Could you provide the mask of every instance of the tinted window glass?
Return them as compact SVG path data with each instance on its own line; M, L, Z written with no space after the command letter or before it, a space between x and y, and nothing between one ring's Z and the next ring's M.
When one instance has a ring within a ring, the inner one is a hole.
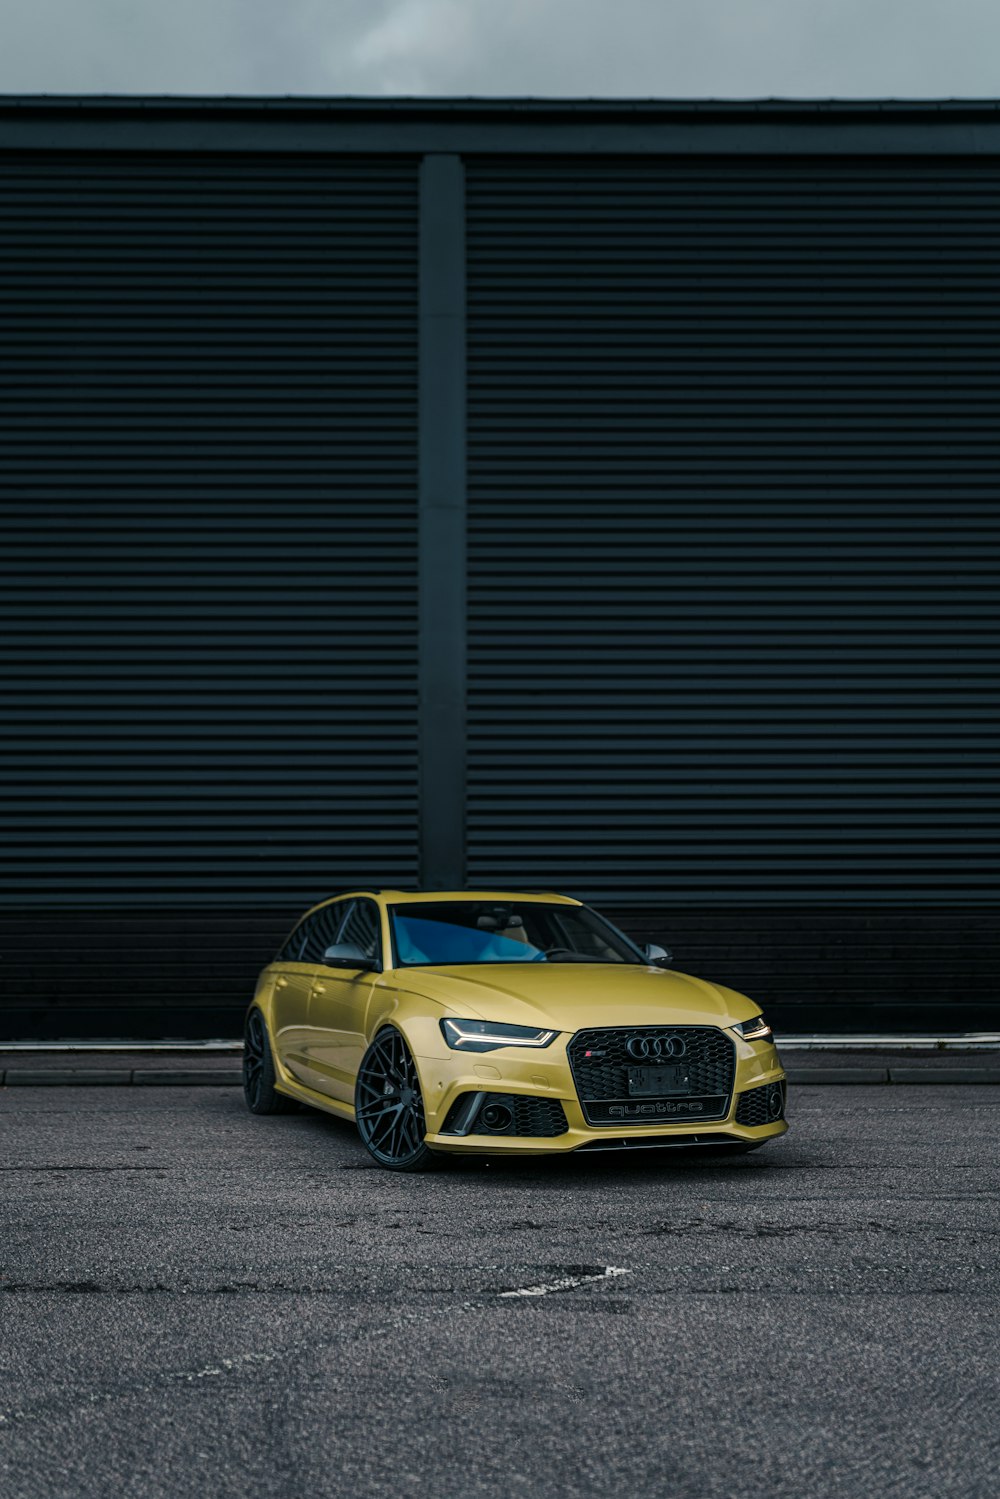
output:
M338 941L338 936L348 903L343 901L336 901L322 907L309 918L308 931L302 962L321 964L326 949Z
M340 900L323 907L300 922L291 934L277 956L276 961L295 962L319 962L325 949L336 940L337 930L344 914L346 903Z
M374 959L380 955L380 935L378 909L376 903L366 900L360 899L353 903L338 939L342 942L351 943L357 946L367 958Z
M641 955L622 935L587 908L534 902L463 901L400 904L390 908L397 958L402 965L519 962L567 962L640 963Z

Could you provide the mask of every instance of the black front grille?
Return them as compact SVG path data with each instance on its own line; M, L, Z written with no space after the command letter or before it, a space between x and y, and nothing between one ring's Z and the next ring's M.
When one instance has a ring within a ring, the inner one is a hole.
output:
M784 1112L784 1084L779 1082L759 1087L742 1093L738 1096L734 1122L747 1127L757 1127L771 1123L783 1118Z
M441 1133L545 1137L557 1136L567 1131L568 1123L561 1103L557 1100L487 1092L467 1130L460 1127L470 1098L470 1094L463 1094L453 1103Z
M728 1114L735 1074L735 1045L719 1027L653 1026L580 1031L570 1041L567 1052L583 1114L589 1124L620 1127L624 1124L661 1124L723 1118ZM658 1092L655 1079L669 1073L668 1083ZM648 1091L650 1077L654 1078L654 1091Z

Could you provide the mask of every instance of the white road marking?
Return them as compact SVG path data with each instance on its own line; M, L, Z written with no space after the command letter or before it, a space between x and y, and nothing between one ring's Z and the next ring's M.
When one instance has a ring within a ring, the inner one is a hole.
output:
M598 1282L626 1275L631 1273L628 1269L609 1266L599 1273L577 1276L567 1276L555 1281L506 1291L499 1293L500 1298L515 1298L540 1297L551 1293L571 1290L588 1283Z
M254 1365L268 1364L286 1356L284 1353L249 1353L231 1358L223 1358L215 1365L196 1370L171 1371L162 1377L171 1380L182 1380L187 1382L224 1375L238 1371L243 1368Z

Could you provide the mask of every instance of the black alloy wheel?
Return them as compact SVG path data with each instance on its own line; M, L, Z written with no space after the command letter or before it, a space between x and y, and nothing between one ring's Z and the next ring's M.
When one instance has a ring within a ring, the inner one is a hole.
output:
M363 1057L358 1073L355 1092L356 1121L361 1138L374 1159L384 1168L400 1171L424 1171L436 1164L434 1153L424 1144L426 1130L420 1085L412 1055L402 1035L394 1027L385 1027L375 1038Z
M259 1009L252 1007L248 1014L245 1029L243 1061L242 1067L244 1096L248 1107L252 1113L261 1115L287 1113L296 1109L295 1101L277 1092L275 1085L275 1070L264 1017Z

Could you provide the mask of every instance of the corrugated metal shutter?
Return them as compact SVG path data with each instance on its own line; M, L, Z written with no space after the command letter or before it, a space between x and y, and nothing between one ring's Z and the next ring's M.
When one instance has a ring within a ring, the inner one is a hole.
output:
M232 957L244 976L301 906L347 883L417 877L416 614L416 162L412 159L257 156L31 155L6 157L0 168L0 318L3 330L2 386L4 698L1 902L32 919L18 997L41 1005L75 983L77 1002L151 993L136 977L152 957L155 996L178 996L180 974L210 971L220 988L198 1001L233 1000ZM62 979L38 972L39 909L67 908L63 931L81 930L69 907L100 906L84 928L103 935L90 964L76 960ZM249 912L266 935L258 949L245 938Z
M980 902L995 894L1000 865L998 763L997 471L1000 460L1000 169L992 162L900 160L577 160L473 160L469 166L470 737L469 880L568 889L617 904Z

